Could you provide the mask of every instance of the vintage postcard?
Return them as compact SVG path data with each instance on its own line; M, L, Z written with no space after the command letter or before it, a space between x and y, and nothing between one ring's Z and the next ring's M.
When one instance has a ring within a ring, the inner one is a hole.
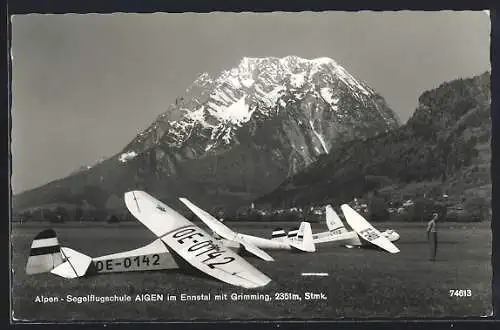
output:
M435 318L484 317L492 314L491 213L490 17L485 11L461 11L341 12L309 12L49 14L15 15L11 17L12 36L11 45L12 76L11 271L11 322L126 321L327 320L383 318Z

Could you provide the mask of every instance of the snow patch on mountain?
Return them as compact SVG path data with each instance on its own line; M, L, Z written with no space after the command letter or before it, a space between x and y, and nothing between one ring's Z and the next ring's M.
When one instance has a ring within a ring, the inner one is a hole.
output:
M209 151L214 145L213 143L209 143L205 148L205 152Z
M337 105L340 99L337 97L333 97L333 90L330 88L325 87L320 89L320 94L321 96L324 100L326 102L329 104L331 109L335 111L338 111L338 105Z
M305 83L305 75L304 73L300 73L298 74L292 74L290 78L290 82L291 86L295 88L299 88L303 86Z
M205 106L201 106L201 107L187 114L187 118L188 116L192 121L191 125L192 124L193 126L196 122L197 123L201 124L201 126L206 128L210 127L212 128L216 126L212 125L205 120L205 113L204 115L205 110Z
M219 110L216 114L221 120L235 124L239 126L243 123L248 121L251 117L254 110L250 110L248 106L245 101L246 96L242 96L239 100L228 107L223 108Z
M360 83L350 74L342 67L338 65L334 67L334 69L337 77L341 80L348 86L355 95L359 97L358 91L361 91L361 93L367 96L368 96L374 92L370 91L366 88Z
M238 71L234 69L232 71L231 69L231 74L226 78L229 83L230 83L232 87L238 89L242 87L242 85L239 79Z
M244 87L249 88L256 82L250 77L245 77L247 78L241 78L241 82Z
M105 157L101 157L101 158L95 161L91 164L90 165L88 164L80 166L79 168L71 172L70 174L73 174L90 170L91 169L97 165L98 165L107 159Z
M276 103L278 99L285 91L285 87L283 86L277 86L269 92L266 92L263 90L257 85L256 84L255 89L255 90L260 100L264 102L266 106L271 107L273 107Z
M320 142L321 146L322 145L324 152L328 154L328 149L324 140L321 134L317 132L314 126L313 120L312 122L310 119L309 123L311 128L313 132ZM320 151L316 149L318 153Z
M214 141L209 148L207 145L207 149L205 150L210 150L216 143L216 141L222 140L226 145L230 143L232 138L233 128L230 126L225 126L221 125L212 131L211 140L212 141Z
M200 85L204 85L208 83L212 83L213 81L209 74L206 72L202 73L193 83L194 84Z
M130 160L135 158L138 154L134 151L131 151L123 153L119 156L119 161L123 163L125 163Z
M332 88L330 88L325 87L320 89L320 93L322 97L327 103L332 104L333 104L333 93L331 89Z
M331 64L338 65L333 59L326 57L319 57L321 58L316 58L310 61L311 62L315 63L317 65Z

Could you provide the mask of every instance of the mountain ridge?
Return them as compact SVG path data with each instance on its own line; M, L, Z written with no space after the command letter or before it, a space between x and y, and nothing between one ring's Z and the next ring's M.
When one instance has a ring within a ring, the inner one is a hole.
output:
M490 71L470 78L461 78L442 83L436 88L424 92L419 98L418 107L406 124L392 131L371 137L365 140L354 140L340 145L338 150L322 157L308 168L289 178L277 189L271 193L256 200L256 205L289 206L350 202L353 198L367 196L374 192L384 193L388 200L396 200L404 198L414 198L433 195L438 201L443 196L458 203L477 197L484 200L478 202L488 204L491 197L491 184L489 172L491 127L490 111L491 107ZM410 187L420 186L420 193L411 192Z
M399 119L387 105L384 99L366 84L357 80L333 60L328 58L309 60L294 56L282 58L243 58L237 67L223 71L214 78L205 73L197 77L181 96L124 147L120 152L88 169L16 196L16 208L58 201L71 201L88 200L94 196L85 197L90 190L96 196L119 195L130 189L147 189L167 201L176 204L178 195L186 195L201 201L201 206L249 203L251 199L275 189L284 179L311 164L321 155L329 152L334 145L354 139L370 137L399 127ZM105 202L93 201L97 208Z

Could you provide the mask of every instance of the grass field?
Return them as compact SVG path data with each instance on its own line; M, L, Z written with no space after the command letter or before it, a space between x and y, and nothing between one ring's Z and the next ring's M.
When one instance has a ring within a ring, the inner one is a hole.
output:
M438 256L435 262L428 261L429 252L425 234L425 224L392 224L376 224L378 229L393 228L400 232L401 238L397 244L401 252L395 255L371 249L353 249L319 246L315 254L301 254L284 251L269 251L276 261L268 262L252 257L245 258L274 280L267 287L257 290L240 289L205 277L192 275L175 270L169 271L105 274L73 280L68 280L49 274L27 276L24 270L32 238L45 227L38 226L14 225L12 232L12 298L13 317L18 321L117 320L186 320L313 319L395 318L486 316L491 314L491 236L490 223L455 224L440 223ZM62 224L55 228L61 245L70 247L93 257L139 247L154 239L151 233L141 226L122 226L118 224L95 227L83 226L70 226ZM132 302L100 303L72 303L64 302L44 303L34 302L37 296L65 298L67 294L84 296L92 294L97 296L132 295ZM275 227L290 228L292 224L277 223L251 224L235 224L230 226L245 233L268 236ZM149 302L134 302L135 295L144 293L158 293L177 297L177 301ZM261 293L270 295L271 301L231 301L230 293ZM189 294L212 294L211 301L179 301L182 293ZM274 300L275 292L298 294L301 300ZM449 297L450 289L472 290L469 297ZM307 292L324 293L328 300L304 300ZM301 272L323 272L330 275L322 277L302 277ZM225 301L214 301L214 294L227 293L229 299ZM323 224L313 224L313 232L324 231Z

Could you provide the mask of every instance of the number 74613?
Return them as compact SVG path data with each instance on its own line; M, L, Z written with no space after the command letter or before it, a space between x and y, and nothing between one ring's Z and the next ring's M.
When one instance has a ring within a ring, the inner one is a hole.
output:
M449 292L449 296L451 297L455 296L456 297L468 297L472 296L471 290L469 289L450 289Z

